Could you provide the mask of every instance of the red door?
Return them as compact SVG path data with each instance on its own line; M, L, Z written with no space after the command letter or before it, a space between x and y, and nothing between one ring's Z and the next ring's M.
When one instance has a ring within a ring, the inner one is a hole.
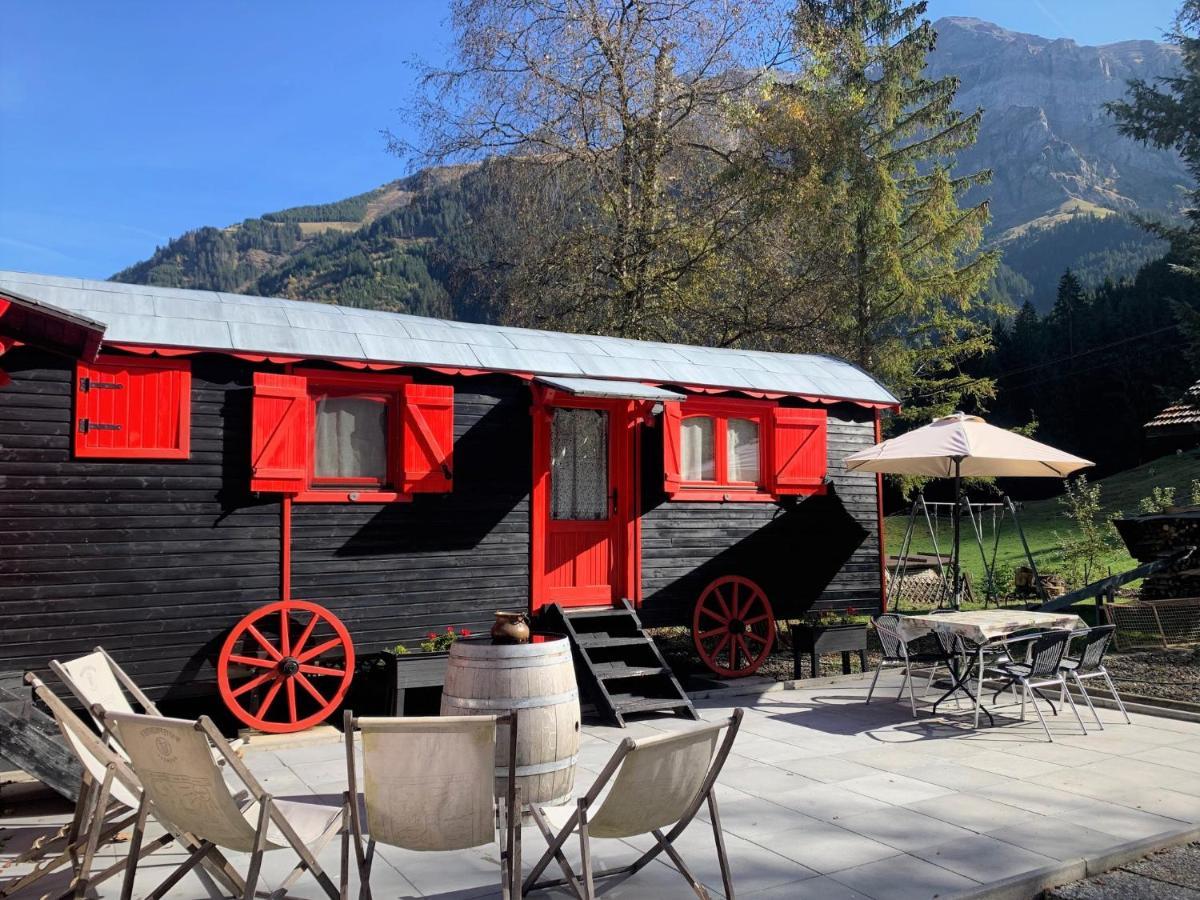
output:
M626 537L632 500L628 402L558 398L541 407L535 419L534 549L533 558L533 609L552 603L568 606L615 605L625 593Z

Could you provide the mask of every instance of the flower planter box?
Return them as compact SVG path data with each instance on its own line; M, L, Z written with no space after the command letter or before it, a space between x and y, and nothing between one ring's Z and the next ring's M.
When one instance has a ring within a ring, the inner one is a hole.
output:
M843 673L849 674L851 670L850 653L858 652L862 671L866 671L866 648L867 630L865 625L859 624L833 625L818 625L801 624L791 626L794 660L794 678L805 677L802 670L802 655L808 654L810 677L816 678L819 673L819 658L821 654L841 652Z
M342 708L352 710L356 716L391 716L394 710L396 686L393 655L385 652L361 654L356 657L354 677L343 701Z
M395 691L394 714L398 716L405 715L407 692L437 688L439 692L443 685L448 665L449 654L446 650L442 652L416 652L398 655L390 654L394 659L395 673ZM433 698L435 713L440 698Z

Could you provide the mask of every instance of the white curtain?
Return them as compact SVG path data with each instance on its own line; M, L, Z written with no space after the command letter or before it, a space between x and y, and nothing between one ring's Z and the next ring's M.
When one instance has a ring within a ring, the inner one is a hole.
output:
M315 474L317 478L355 478L372 479L384 483L387 478L387 403L371 398L324 395L318 398L316 404Z
M692 416L684 419L681 425L681 473L683 481L715 481L714 422L710 417Z
M727 421L727 454L730 482L758 482L760 475L760 452L759 429L757 422L748 419L732 418Z

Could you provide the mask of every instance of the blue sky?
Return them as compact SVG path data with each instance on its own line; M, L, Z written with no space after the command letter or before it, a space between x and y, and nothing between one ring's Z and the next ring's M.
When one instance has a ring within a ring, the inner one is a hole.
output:
M0 0L6 40L0 59L0 268L101 278L147 256L173 236L202 225L224 225L280 208L348 197L405 174L404 164L384 151L381 128L405 131L399 110L412 92L414 58L440 59L448 47L445 4L375 0L263 2L124 0L104 4L69 0L53 3ZM932 0L930 16L963 15L988 19L1008 28L1093 44L1136 38L1158 39L1170 23L1176 0Z

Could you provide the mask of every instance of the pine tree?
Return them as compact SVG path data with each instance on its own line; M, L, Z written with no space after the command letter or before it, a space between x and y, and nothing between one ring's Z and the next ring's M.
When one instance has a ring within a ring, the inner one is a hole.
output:
M995 268L997 255L978 252L988 216L987 201L964 205L963 196L970 188L988 183L990 172L955 173L954 154L974 144L983 111L964 114L953 107L959 80L950 76L934 80L923 77L925 62L937 39L925 15L926 3L900 0L800 0L795 13L797 41L809 63L807 75L796 84L799 103L838 121L842 151L831 155L825 182L845 192L838 228L850 251L838 326L846 352L865 368L883 377L905 401L905 415L915 422L991 396L992 381L964 374L961 365L987 351L992 335L981 314L986 303L982 294Z
M1181 53L1181 68L1178 75L1158 79L1153 85L1139 79L1129 82L1129 100L1109 103L1106 108L1116 117L1121 133L1159 148L1172 148L1180 153L1195 182L1200 185L1200 0L1184 0L1168 38L1179 46ZM1183 228L1160 224L1153 225L1152 230L1171 241L1174 254L1179 267L1200 278L1200 186L1192 190L1192 204L1187 213L1190 226Z

